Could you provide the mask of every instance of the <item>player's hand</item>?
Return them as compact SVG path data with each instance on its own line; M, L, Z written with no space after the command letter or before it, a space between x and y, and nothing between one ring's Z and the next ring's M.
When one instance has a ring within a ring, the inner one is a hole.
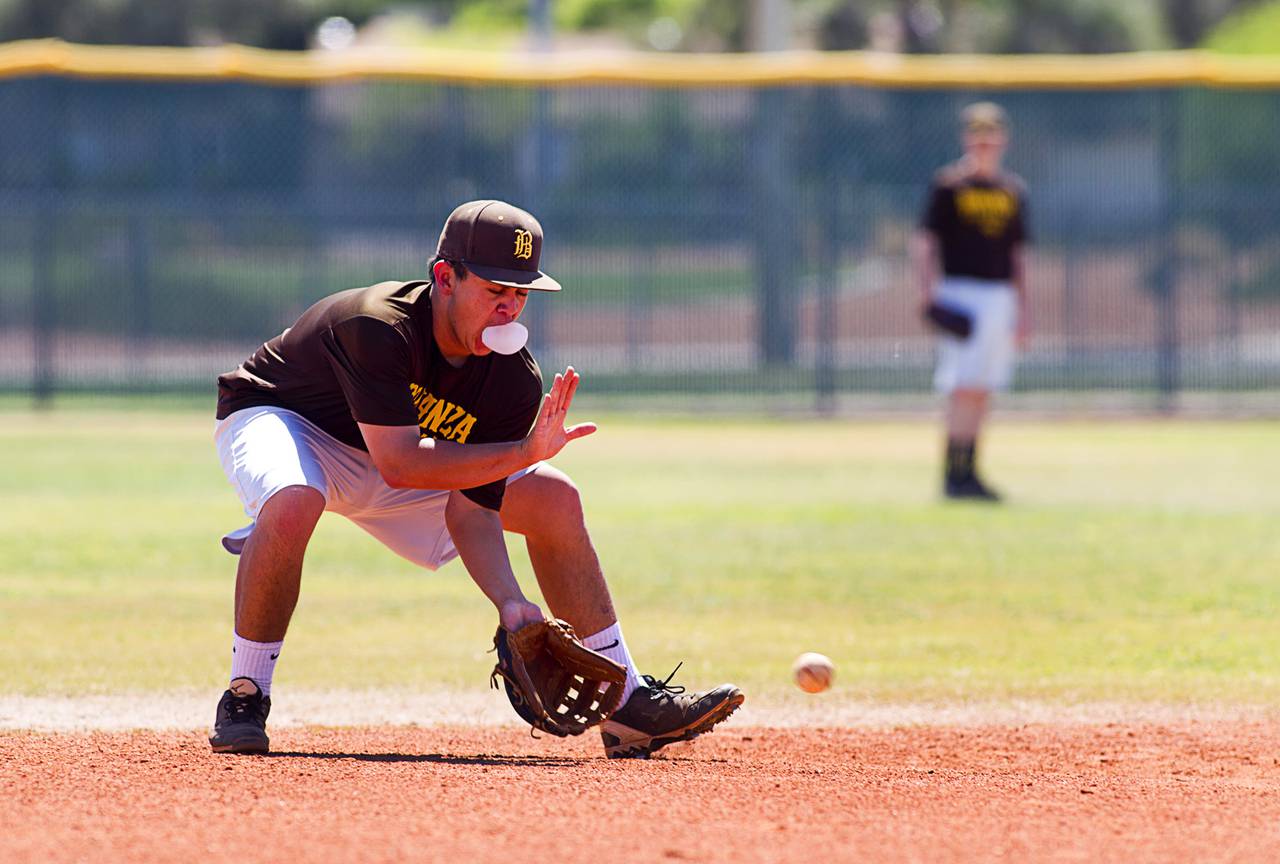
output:
M593 433L597 428L594 423L583 423L565 428L565 419L580 380L578 373L570 365L564 373L556 375L550 393L545 395L537 418L523 445L528 464L552 458L569 442Z
M1018 317L1015 334L1016 347L1020 350L1025 349L1029 344L1032 330L1030 318L1023 309Z
M526 624L542 621L544 616L539 606L524 599L507 601L500 607L499 612L501 626L513 634Z

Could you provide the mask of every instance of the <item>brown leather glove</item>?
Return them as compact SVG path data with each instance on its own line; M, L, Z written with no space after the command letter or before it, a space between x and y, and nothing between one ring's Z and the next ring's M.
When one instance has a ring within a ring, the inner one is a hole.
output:
M569 624L556 618L527 624L513 633L500 626L493 639L498 658L490 679L496 689L499 675L503 680L508 698L519 716L535 728L559 737L577 735L602 722L618 708L626 675L625 667L581 644Z

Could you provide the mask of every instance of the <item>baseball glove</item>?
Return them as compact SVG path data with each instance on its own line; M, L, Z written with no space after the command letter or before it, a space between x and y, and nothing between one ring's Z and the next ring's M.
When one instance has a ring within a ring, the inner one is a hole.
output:
M972 318L966 313L934 301L929 304L924 311L924 317L927 322L938 331L944 332L963 340L968 338L972 334L973 326Z
M556 618L527 624L513 633L500 626L493 638L498 660L491 675L491 685L496 688L499 675L503 680L507 696L518 715L536 729L561 737L577 735L602 722L619 706L626 674L625 667L581 644L569 624Z

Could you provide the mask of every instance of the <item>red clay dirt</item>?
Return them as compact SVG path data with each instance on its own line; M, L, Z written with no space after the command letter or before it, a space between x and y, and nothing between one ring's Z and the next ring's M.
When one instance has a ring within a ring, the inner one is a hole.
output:
M0 733L0 861L304 861L311 864L345 861L562 862L706 861L764 862L1149 861L1279 861L1280 847L1280 721L1259 723L866 729L772 729L727 727L649 761L606 761L594 738L534 740L518 728L283 728L272 733L276 753L267 757L214 756L199 733L158 732L62 734Z

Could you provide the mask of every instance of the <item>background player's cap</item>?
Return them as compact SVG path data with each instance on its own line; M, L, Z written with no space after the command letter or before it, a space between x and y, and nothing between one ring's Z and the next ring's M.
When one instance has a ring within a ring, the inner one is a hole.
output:
M979 102L965 106L960 115L962 129L969 131L1005 130L1008 126L1007 114L998 104L991 102Z
M501 201L493 200L479 200L465 203L457 207L447 219L439 239L436 253L438 257L463 264L478 276L497 284L536 290L561 291L559 283L539 270L543 233L540 223L528 212Z

